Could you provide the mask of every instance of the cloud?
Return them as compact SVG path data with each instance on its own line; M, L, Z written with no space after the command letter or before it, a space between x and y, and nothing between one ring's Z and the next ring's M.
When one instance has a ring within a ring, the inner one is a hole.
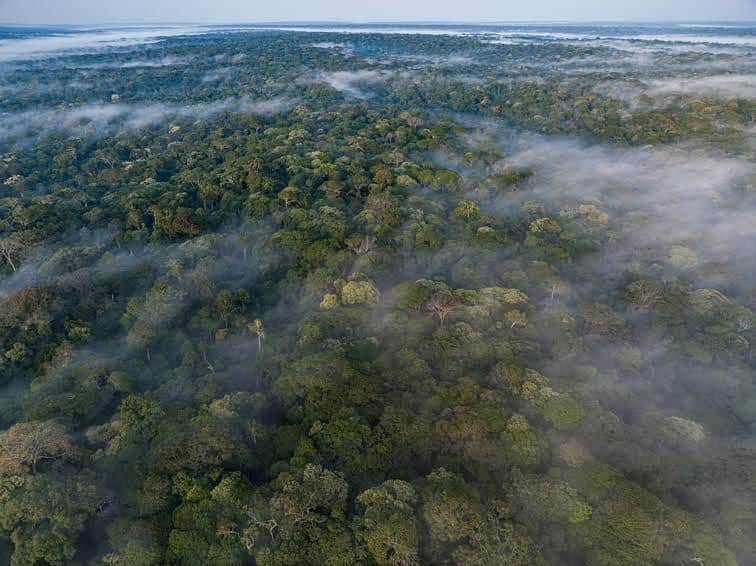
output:
M663 108L670 97L681 96L708 97L722 100L741 99L751 100L756 99L756 74L720 74L687 78L679 77L660 79L646 79L602 81L594 87L594 91L628 104L631 110L641 109L649 106L653 108ZM642 102L640 97L645 96L652 98L651 102Z
M65 131L75 135L101 134L120 129L133 130L164 123L171 119L192 118L211 118L225 112L236 112L265 115L272 115L286 110L293 104L293 100L279 97L266 100L255 100L249 97L232 97L208 103L182 106L162 103L144 104L87 104L56 109L48 109L0 115L0 141L20 143L33 138L40 133L55 131Z
M496 39L483 39L482 42L486 44L495 45L519 45L526 42L525 40L517 38L509 37L499 37Z
M39 81L35 82L29 81L18 82L7 84L0 84L0 98L4 96L33 95L38 95L64 91L85 91L93 88L93 84L76 79L66 80L49 80L46 82Z
M535 198L554 207L581 202L594 203L614 217L612 223L618 237L608 251L608 258L615 266L653 249L653 258L668 257L672 246L685 246L695 251L702 263L708 261L722 263L737 272L754 268L754 256L756 197L744 189L751 185L756 174L756 164L746 159L719 155L703 148L690 146L623 148L589 144L570 138L553 139L534 136L519 136L516 145L508 144L512 155L509 164L533 167L537 174L532 188L500 202L500 206L511 209L526 200Z
M122 48L158 42L166 38L189 35L208 33L211 28L166 26L167 27L150 27L82 30L70 33L62 33L40 37L30 37L19 39L9 39L0 41L0 62L21 61L47 58L86 52L108 48Z
M200 82L207 83L221 81L226 79L230 77L233 73L234 69L231 67L221 67L208 72L203 75Z
M494 32L488 34L502 39L556 41L583 45L606 46L629 50L644 49L710 50L725 47L756 47L756 38L750 35L737 33L710 35L701 34L695 35L684 32L678 33L645 33L641 34L625 33L618 34L595 32L562 32L530 30L526 28Z
M333 33L358 35L365 34L379 34L384 35L388 34L401 35L429 35L452 36L466 36L473 35L477 32L448 28L440 28L428 26L411 26L407 25L395 26L390 25L384 26L320 26L316 25L300 26L283 26L269 25L267 26L252 26L252 29L265 30L288 31L306 33Z
M353 52L353 46L347 43L341 42L323 41L325 42L317 42L310 45L310 47L321 49L325 49L334 50L341 52L344 56L351 56Z
M729 75L723 74L704 77L670 79L650 81L647 92L649 96L674 94L699 95L717 98L741 98L752 99L756 98L756 74L737 74Z
M385 58L381 62L385 64L389 64L397 62L402 63L419 63L419 66L448 67L463 65L471 65L477 62L471 57L463 55L423 55L413 54L411 55L396 55Z
M359 71L347 71L325 72L318 74L315 80L317 82L324 82L328 84L336 90L349 94L358 98L367 98L368 95L360 88L360 85L375 84L386 80L394 74L385 71L365 70Z
M170 56L170 55L156 59L136 59L120 63L87 65L86 68L120 68L124 69L133 68L154 68L185 65L189 64L193 58L185 57Z

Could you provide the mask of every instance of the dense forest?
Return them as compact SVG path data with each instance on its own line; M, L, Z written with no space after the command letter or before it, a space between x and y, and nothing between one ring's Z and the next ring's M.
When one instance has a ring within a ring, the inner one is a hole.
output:
M108 32L0 28L0 247L0 563L14 565L447 565L728 566L756 564L756 304L755 29L672 31L666 28L458 27L377 28L356 26L342 29L203 29Z

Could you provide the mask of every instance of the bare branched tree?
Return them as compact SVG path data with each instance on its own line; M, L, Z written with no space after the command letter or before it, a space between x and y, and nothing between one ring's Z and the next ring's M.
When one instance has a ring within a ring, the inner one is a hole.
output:
M371 235L364 235L366 236L349 238L346 242L347 246L357 255L363 255L371 251L376 241L376 237Z
M258 351L262 350L262 343L266 336L264 327L262 319L257 318L251 323L247 325L247 328L253 333L257 335L258 343Z
M17 236L10 236L5 238L0 238L0 255L11 267L14 272L17 270L14 260L18 253L23 249L23 245Z
M454 312L458 307L458 305L454 298L449 294L443 293L436 293L430 298L426 304L426 308L431 314L439 319L441 326L443 326L448 316Z
M628 286L627 291L628 297L632 303L634 309L642 311L645 311L653 307L662 297L662 292L659 286L652 282L640 280L633 283Z

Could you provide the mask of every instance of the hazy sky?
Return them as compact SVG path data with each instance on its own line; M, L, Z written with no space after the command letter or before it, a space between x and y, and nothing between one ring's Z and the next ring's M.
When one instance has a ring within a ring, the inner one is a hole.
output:
M0 0L0 23L47 23L190 22L317 21L421 21L443 20L447 21L518 20L616 20L756 20L756 0L476 0L385 0L362 2L357 0L49 0Z

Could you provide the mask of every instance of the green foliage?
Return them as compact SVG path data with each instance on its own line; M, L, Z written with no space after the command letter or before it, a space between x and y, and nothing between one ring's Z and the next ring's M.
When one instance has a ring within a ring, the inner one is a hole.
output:
M577 427L580 422L582 415L582 410L580 404L574 398L567 394L557 394L547 398L544 403L543 408L543 416L558 430L568 430Z
M375 285L368 281L350 281L344 285L341 291L341 300L345 305L364 304L374 304L378 302L380 295Z
M538 549L538 544L519 528L511 523L496 521L474 536L470 544L460 546L451 554L456 564L471 566L478 564L512 566L524 566L529 565L540 566L546 563Z
M439 468L428 475L425 479L425 485L422 492L422 516L429 530L431 537L441 542L458 542L468 538L478 529L483 521L482 512L477 494L474 489L468 486L460 476L448 471L443 468Z
M575 489L565 482L538 476L524 476L517 479L513 484L514 492L513 501L521 511L523 515L538 526L544 526L554 522L563 526L569 524L579 524L589 520L592 513L591 506L581 499Z
M366 548L377 564L408 564L417 561L420 536L418 522L414 511L417 498L414 488L408 483L396 480L390 480L377 487L364 491L356 498L356 502L364 509L359 520L360 538L364 541Z
M464 200L454 209L453 214L457 217L465 221L470 222L478 219L480 215L480 208L475 202Z
M622 565L648 564L660 561L664 550L664 539L658 519L636 506L620 500L611 500L594 509L592 520L585 528L584 543L586 548L587 564L594 565Z
M0 88L0 122L24 118L0 133L0 563L35 566L50 564L256 564L675 565L751 563L754 517L749 440L756 421L753 358L756 299L746 244L733 238L752 199L753 179L747 176L753 100L680 95L619 100L615 88L649 90L662 74L727 65L734 75L748 75L747 62L733 54L653 49L642 68L597 42L489 42L464 34L326 34L317 46L310 33L258 32L164 38L134 61L122 51L56 54L57 64L32 60L6 65ZM680 184L685 202L670 214L670 184ZM87 89L72 88L71 73L87 68ZM663 146L670 142L692 150L684 155Z
M93 517L105 498L101 490L97 488L96 479L87 473L79 474L67 470L62 473L37 475L24 477L14 476L0 479L0 528L7 533L15 548L11 562L14 566L33 565L42 562L52 563L72 559L77 551L77 541L88 520Z
M546 447L545 442L531 426L524 416L516 414L508 419L503 436L506 460L509 465L526 468L539 466L545 454Z
M301 472L281 473L272 484L275 491L267 506L269 515L263 515L264 510L253 505L248 512L251 536L249 547L258 564L329 564L333 565L355 563L359 555L352 534L345 521L347 483L338 475L317 465L307 464Z
M322 300L320 304L320 308L325 310L329 310L335 308L340 304L339 299L337 295L330 293L324 295Z

